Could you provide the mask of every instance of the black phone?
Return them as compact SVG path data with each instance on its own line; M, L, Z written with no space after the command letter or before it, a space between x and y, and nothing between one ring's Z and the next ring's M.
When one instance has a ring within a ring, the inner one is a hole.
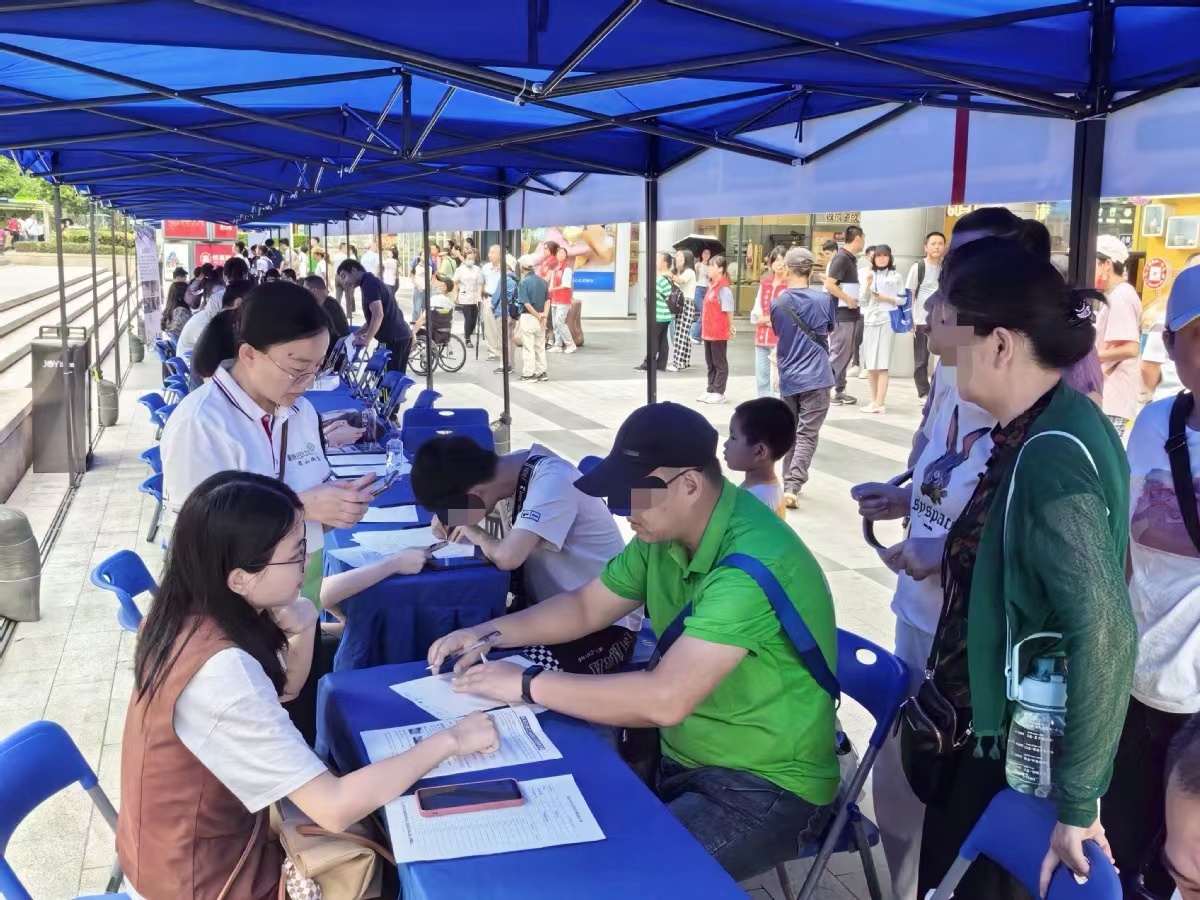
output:
M415 793L419 814L425 817L512 807L523 804L524 799L517 781L511 778L417 789Z

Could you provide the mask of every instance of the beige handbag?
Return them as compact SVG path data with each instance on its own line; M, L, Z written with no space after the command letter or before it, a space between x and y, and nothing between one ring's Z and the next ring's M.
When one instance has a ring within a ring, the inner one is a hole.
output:
M272 808L272 825L278 831L279 839L287 858L280 884L280 899L303 900L364 900L380 897L382 871L377 864L376 854L394 864L392 854L379 842L377 830L369 819L356 823L343 833L333 834L317 826L292 803L285 798Z

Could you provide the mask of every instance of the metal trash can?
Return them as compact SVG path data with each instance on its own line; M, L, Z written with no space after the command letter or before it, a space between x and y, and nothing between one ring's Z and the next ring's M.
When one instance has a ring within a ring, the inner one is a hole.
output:
M19 622L31 622L40 620L40 559L38 545L28 520L24 514L12 507L0 506L0 616Z
M92 372L96 382L97 396L97 408L99 424L104 427L112 427L117 424L119 417L119 392L117 386L112 382L102 378L98 367Z
M510 424L504 421L503 417L491 423L490 427L493 433L494 445L494 450L497 455L504 455L510 453L511 429Z
M83 473L90 460L91 407L90 344L85 327L68 327L67 369L72 403L68 406L63 374L62 344L59 326L41 326L37 340L32 341L33 389L33 470L38 473L55 472ZM68 459L67 422L68 410L72 417L74 444L74 460Z

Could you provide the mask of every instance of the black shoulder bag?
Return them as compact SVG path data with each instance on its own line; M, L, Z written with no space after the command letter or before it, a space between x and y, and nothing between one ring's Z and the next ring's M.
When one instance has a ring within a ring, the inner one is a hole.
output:
M514 527L523 509L527 496L530 483L536 467L546 456L530 456L525 460L520 472L511 511L510 528ZM512 599L508 612L520 611L531 605L525 586L523 565L511 571L509 591Z
M1176 396L1170 412L1168 437L1164 447L1168 456L1177 503L1187 532L1195 547L1200 551L1200 513L1197 506L1187 442L1186 421L1194 407L1195 398L1191 392L1182 392Z

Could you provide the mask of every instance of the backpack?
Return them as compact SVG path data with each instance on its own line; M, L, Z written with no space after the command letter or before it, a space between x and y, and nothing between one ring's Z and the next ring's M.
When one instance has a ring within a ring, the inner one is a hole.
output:
M683 310L684 298L683 294L678 285L673 284L666 302L669 310L673 316L678 318Z

